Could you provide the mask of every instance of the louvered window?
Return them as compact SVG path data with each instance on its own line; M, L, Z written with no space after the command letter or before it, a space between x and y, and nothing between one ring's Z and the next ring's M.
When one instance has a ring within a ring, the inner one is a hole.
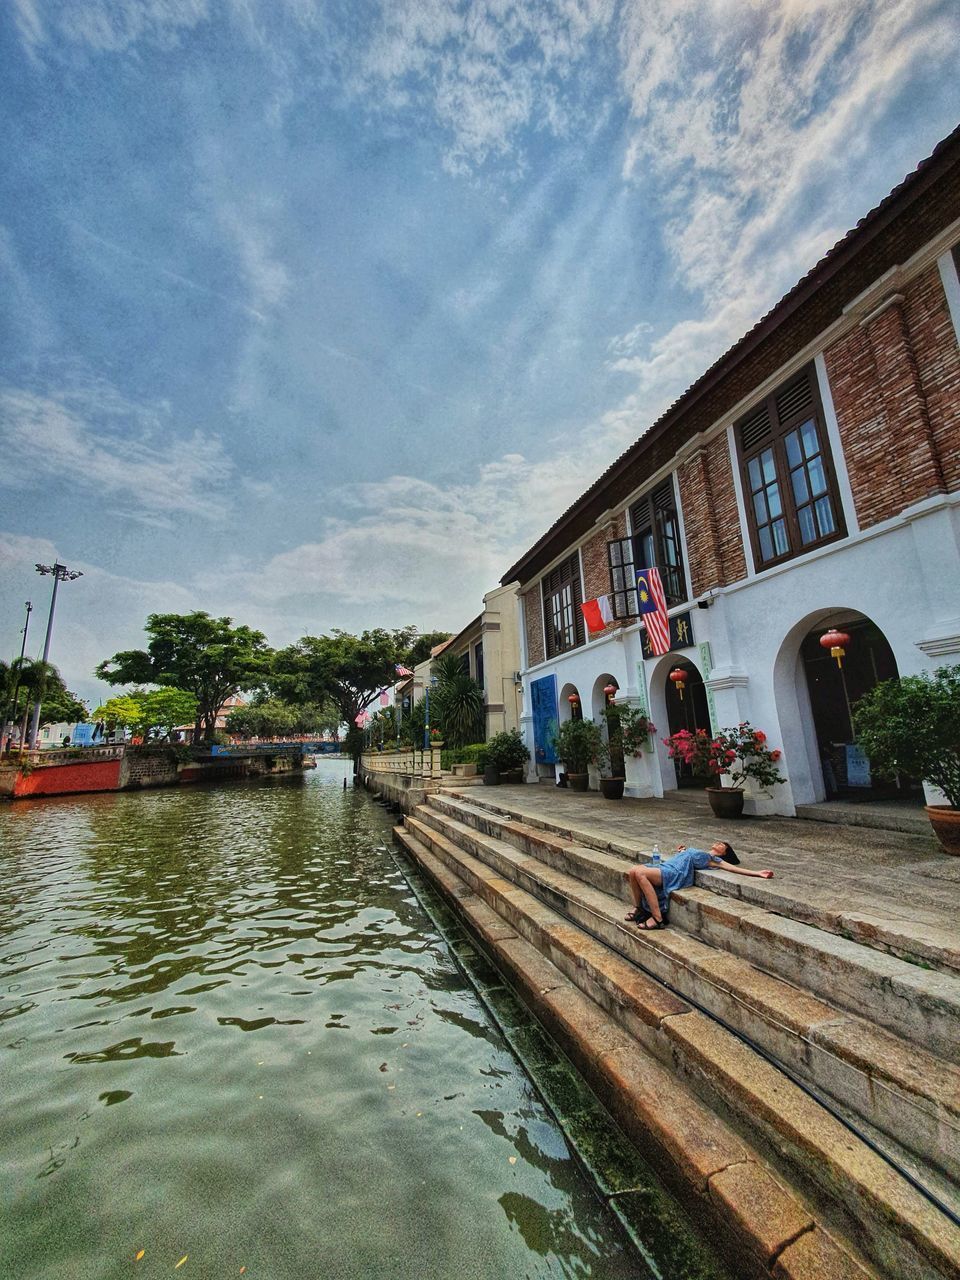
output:
M552 656L583 644L585 639L583 614L581 609L582 599L578 554L574 553L542 579L542 592L544 609L547 657Z
M845 531L813 367L809 367L743 417L736 426L751 539L758 568L764 568L843 536Z
M630 512L633 537L607 543L613 613L618 618L638 616L636 574L639 569L654 567L659 569L669 607L683 603L687 597L679 524L672 478L668 478L633 505Z

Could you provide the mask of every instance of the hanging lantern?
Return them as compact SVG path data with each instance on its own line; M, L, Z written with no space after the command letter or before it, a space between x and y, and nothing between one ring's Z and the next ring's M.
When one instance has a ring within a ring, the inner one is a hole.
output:
M573 706L579 703L580 701L579 695L575 693L568 695L568 702Z
M615 694L618 692L618 687L612 683L605 686L603 690L604 693L608 702L612 702Z
M819 644L825 649L829 649L832 657L836 659L838 667L842 669L842 661L851 642L850 635L832 628L820 637Z
M673 683L682 701L686 682L687 674L685 670L680 668L676 668L669 673L669 678Z

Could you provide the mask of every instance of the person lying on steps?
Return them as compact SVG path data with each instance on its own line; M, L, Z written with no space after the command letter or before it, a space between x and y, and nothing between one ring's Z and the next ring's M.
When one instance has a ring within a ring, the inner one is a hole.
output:
M696 871L704 869L720 869L751 877L769 879L775 874L770 870L751 870L739 865L739 859L728 842L718 841L712 844L709 852L680 845L673 856L665 860L659 868L644 864L632 867L627 873L628 884L635 908L625 916L627 921L636 922L644 929L658 929L666 924L670 894L676 890L688 888L693 884Z

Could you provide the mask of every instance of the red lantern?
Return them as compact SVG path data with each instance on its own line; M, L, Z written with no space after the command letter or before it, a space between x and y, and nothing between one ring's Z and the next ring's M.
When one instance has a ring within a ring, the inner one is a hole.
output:
M569 695L568 696L568 701L572 706L579 703L580 699L578 694L574 693Z
M608 702L612 701L614 696L618 691L618 687L612 683L605 686L603 690Z
M683 699L683 692L686 684L687 674L684 669L676 668L669 673L669 679L673 682L681 700Z
M836 659L838 667L842 669L842 660L851 642L850 634L832 629L820 637L819 643L825 649L829 649L832 657Z

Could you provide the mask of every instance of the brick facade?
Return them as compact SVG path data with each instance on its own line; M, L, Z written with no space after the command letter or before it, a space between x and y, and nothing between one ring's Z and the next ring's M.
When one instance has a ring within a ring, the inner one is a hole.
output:
M607 542L626 537L626 520L625 513L621 512L597 530L581 547L583 574L582 592L584 600L589 600L610 592L611 589Z
M932 266L879 310L825 352L825 360L859 524L865 528L891 517L927 496L960 488L960 356L938 269Z
M545 660L545 647L543 629L543 616L541 595L539 582L534 587L521 595L526 641L526 656L527 666L533 666Z
M709 442L677 470L685 531L686 551L693 597L701 595L710 588L729 584L746 576L746 563L726 435L722 434Z

